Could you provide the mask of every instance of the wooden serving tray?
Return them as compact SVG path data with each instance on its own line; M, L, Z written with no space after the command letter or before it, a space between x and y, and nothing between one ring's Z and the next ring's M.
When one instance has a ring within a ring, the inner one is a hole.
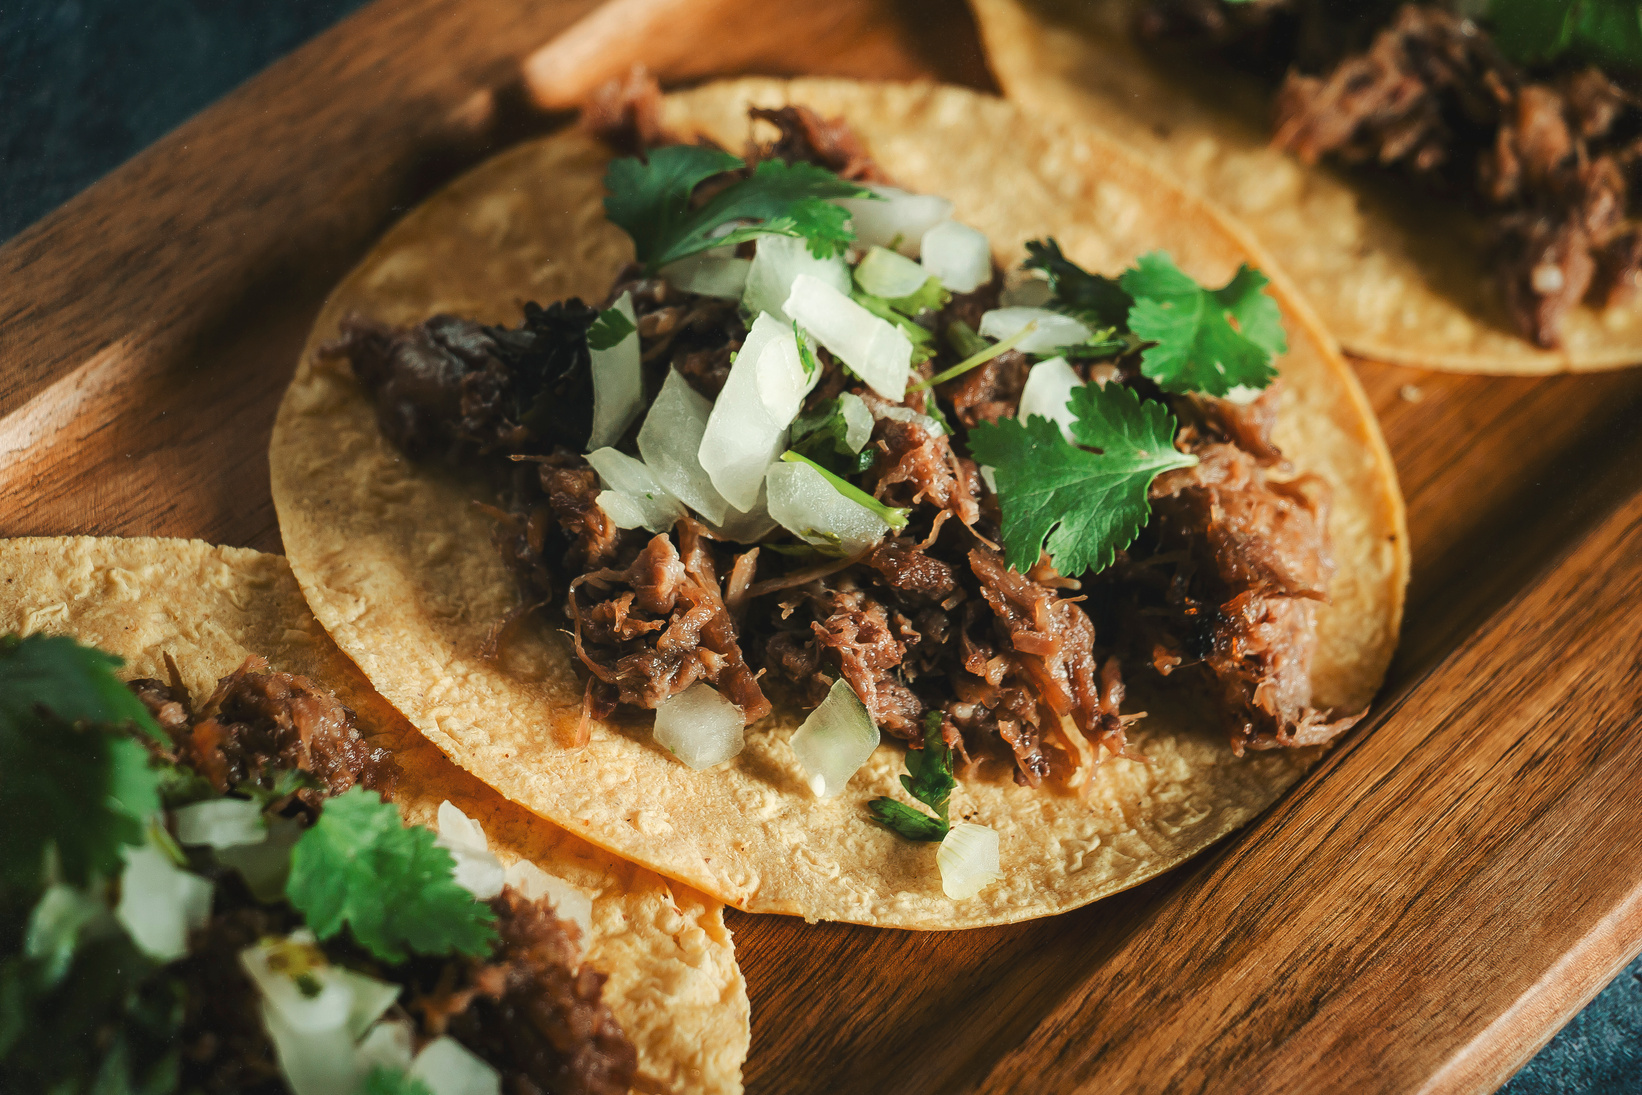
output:
M1462 377L1359 363L1401 473L1416 563L1403 644L1376 712L1265 817L1206 856L1137 889L1066 916L1005 928L918 934L731 914L753 1007L750 1092L1487 1091L1500 1084L1642 947L1642 369L1535 380ZM558 108L639 61L673 82L748 72L932 78L992 89L964 8L941 0L612 0L380 0L270 69L0 250L0 534L171 534L278 551L265 454L275 407L323 294L387 223L444 179L509 142L565 122Z

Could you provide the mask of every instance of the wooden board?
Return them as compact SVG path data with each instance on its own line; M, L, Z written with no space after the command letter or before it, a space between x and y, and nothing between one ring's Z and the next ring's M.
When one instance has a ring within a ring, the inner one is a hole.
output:
M1210 855L1124 895L1050 921L960 933L910 933L732 915L755 1016L747 1083L752 1092L1182 1090L1492 1090L1642 947L1642 680L1642 370L1528 380L1470 378L1361 363L1408 495L1415 570L1403 645L1376 713L1267 816ZM592 83L644 60L675 81L755 71L937 78L990 87L963 7L930 0L811 0L777 7L743 0L617 0L594 14L593 0L379 0L220 103L0 250L0 534L178 534L278 550L264 456L274 408L323 292L397 212L483 154L564 119L532 105L520 79L528 64L543 107L558 108Z

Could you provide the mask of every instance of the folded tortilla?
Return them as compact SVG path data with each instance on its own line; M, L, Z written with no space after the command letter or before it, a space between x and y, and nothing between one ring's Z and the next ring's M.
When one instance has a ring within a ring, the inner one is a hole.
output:
M1253 78L1217 66L1209 73L1189 60L1171 61L1143 50L1130 33L1134 13L1144 0L971 0L993 73L1008 96L1034 112L1059 114L1092 125L1141 153L1180 183L1240 219L1310 299L1322 321L1350 353L1377 361L1461 372L1519 375L1602 369L1642 363L1642 299L1604 310L1581 304L1565 318L1561 348L1544 349L1520 336L1506 309L1489 256L1485 222L1458 202L1437 199L1368 172L1309 166L1271 146L1272 92Z
M313 619L283 557L189 540L73 537L0 540L0 634L65 634L126 659L121 677L169 679L163 656L172 656L191 695L201 699L250 655L261 655L276 670L297 673L334 692L357 716L357 726L371 742L391 748L402 771L394 797L408 821L433 826L439 804L446 799L483 825L491 846L505 864L522 857L593 895L593 936L585 942L585 959L609 977L603 997L635 1048L646 1091L738 1093L750 1036L748 1000L720 903L632 865L530 815L449 762L375 691Z
M517 147L484 163L405 216L329 297L278 415L270 453L274 496L286 550L315 614L380 691L447 755L508 797L590 841L748 910L932 930L1018 921L1068 910L1139 883L1192 855L1259 813L1304 772L1318 750L1266 752L1235 759L1216 720L1176 697L1145 697L1130 706L1152 712L1130 732L1137 759L1111 759L1099 766L1086 793L1017 787L1007 775L962 774L951 811L999 831L1004 879L960 902L944 896L932 844L911 843L871 821L865 803L899 789L905 751L885 743L835 799L814 796L787 741L804 712L784 709L748 729L746 750L725 765L694 772L651 739L649 715L596 724L586 746L574 747L583 693L556 604L516 631L501 663L484 656L490 629L520 601L514 577L491 544L491 519L474 506L478 487L455 474L408 461L380 435L371 404L345 363L316 355L350 311L398 326L450 311L494 323L517 321L522 300L602 299L633 248L601 210L607 149L574 130ZM748 106L799 103L848 120L897 184L954 200L956 218L987 233L1000 265L1018 266L1026 240L1053 234L1076 262L1113 275L1143 252L1162 247L1199 280L1223 284L1244 260L1271 274L1289 334L1278 440L1299 471L1324 475L1336 491L1330 529L1339 570L1321 615L1315 703L1358 711L1376 692L1395 644L1408 568L1404 514L1392 466L1363 392L1284 277L1208 210L1102 136L1029 117L1008 102L956 88L822 80L742 80L668 96L664 123L684 137L699 133L737 150L749 139Z

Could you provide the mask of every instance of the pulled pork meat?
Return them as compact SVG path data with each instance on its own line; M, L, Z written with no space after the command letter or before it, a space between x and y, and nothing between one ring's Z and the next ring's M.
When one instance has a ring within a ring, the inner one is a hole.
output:
M1490 210L1502 292L1519 330L1542 347L1560 346L1565 316L1583 300L1614 305L1634 290L1642 252L1642 231L1628 215L1628 197L1642 150L1642 104L1593 68L1533 81L1504 58L1476 24L1439 8L1404 4L1364 51L1349 54L1319 75L1290 71L1278 96L1275 143L1311 163L1328 154L1348 162L1398 167L1447 191L1481 200Z
M172 740L176 759L206 778L219 793L248 782L266 786L275 769L300 769L318 779L324 789L298 792L314 806L324 797L339 794L358 783L381 793L391 792L399 771L390 751L367 743L354 724L353 713L331 694L302 676L269 670L265 659L253 656L222 680L196 712L181 681L135 680L129 686Z

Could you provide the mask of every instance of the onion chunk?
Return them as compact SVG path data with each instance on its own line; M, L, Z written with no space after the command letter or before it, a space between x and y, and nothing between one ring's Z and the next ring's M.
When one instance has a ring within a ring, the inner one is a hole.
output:
M168 962L186 955L189 932L205 925L210 915L213 887L209 881L178 866L165 852L150 843L126 850L125 867L121 877L121 897L114 914L139 948L158 961Z
M789 741L807 775L810 787L818 797L835 797L873 753L880 741L880 733L860 699L846 680L840 677L832 686L823 702L809 714Z
M842 257L818 258L809 253L807 241L799 238L772 235L759 237L741 303L748 314L770 313L781 324L790 324L794 318L783 310L784 303L790 295L794 281L801 275L808 275L847 294L851 284L850 272Z
M682 692L664 701L656 707L654 734L656 740L692 769L704 769L735 757L744 747L744 712L705 682L698 681Z
M749 512L755 508L766 470L786 446L787 430L815 378L806 373L792 327L765 312L758 315L733 363L721 393L713 405L697 456L717 491L738 511Z
M504 872L501 863L490 850L482 826L445 799L438 808L437 819L438 837L435 844L450 851L454 859L454 880L480 900L488 900L501 892L504 884Z
M776 521L801 539L818 546L834 546L848 556L866 550L881 540L890 530L890 526L876 513L843 495L816 470L805 463L776 463L767 473L769 513Z
M744 293L752 262L746 259L720 256L709 252L704 252L684 258L661 268L658 273L673 286L684 291L722 299L740 300Z
M598 497L598 504L619 528L643 527L652 532L659 533L668 531L684 513L684 507L644 462L613 448L598 448L587 454L586 460L596 470L607 487Z
M594 391L594 406L588 448L594 449L615 444L642 409L642 390L640 340L637 328L637 319L630 293L624 292L613 307L635 326L619 343L606 349L590 349L590 365Z
M983 889L1002 878L1000 867L998 834L988 827L971 823L962 822L953 825L941 843L936 857L942 880L943 891L951 900L962 900L973 897Z
M174 829L178 843L187 846L208 846L219 849L260 843L266 839L268 830L260 805L252 800L225 798L191 803L173 812Z
M1036 322L1037 328L1014 347L1024 353L1042 353L1085 342L1091 337L1092 331L1085 325L1072 317L1043 308L1008 307L991 310L983 314L978 333L985 337L1001 340L1015 335L1029 323Z
M960 293L970 292L992 279L992 255L987 237L977 230L952 220L946 220L930 228L923 237L921 245L922 265L929 275L937 277L946 289Z
M890 186L869 183L863 184L876 198L841 199L835 203L849 211L857 240L861 245L891 247L908 257L916 257L924 235L934 225L949 218L953 210L953 202L943 197L913 193Z
M1021 394L1017 416L1022 423L1032 416L1044 417L1057 424L1066 440L1075 443L1072 427L1075 417L1068 405L1073 390L1083 385L1083 380L1062 356L1037 362L1030 370Z
M898 327L870 312L833 286L807 275L801 275L793 281L792 292L783 307L790 315L882 397L896 402L904 397L912 355L912 343Z
M639 432L637 441L643 460L657 480L677 498L713 523L722 523L730 508L729 503L718 493L705 469L701 467L698 454L713 404L697 392L679 372L670 370Z
M431 1041L417 1056L406 1074L426 1085L432 1095L501 1095L501 1078L496 1069L448 1036L442 1036Z
M906 297L918 292L932 275L924 266L893 251L874 245L854 268L854 281L865 293L891 300Z

